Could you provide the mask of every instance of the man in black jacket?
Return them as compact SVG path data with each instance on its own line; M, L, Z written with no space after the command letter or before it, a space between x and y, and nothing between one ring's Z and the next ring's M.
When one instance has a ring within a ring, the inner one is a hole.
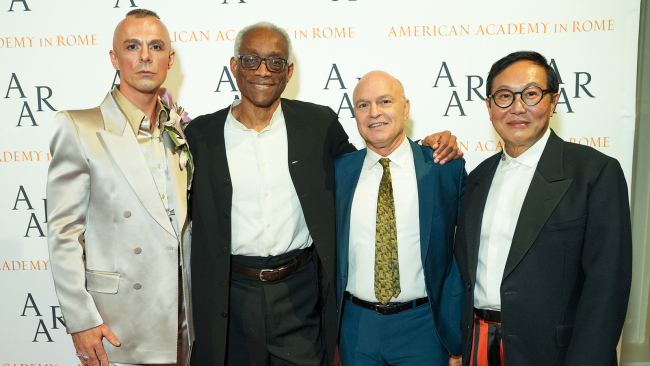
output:
M455 252L466 290L462 320L463 342L463 364L474 366L547 366L574 365L609 366L617 364L615 349L620 336L626 312L631 280L631 224L626 181L618 161L589 147L565 142L548 127L559 98L557 74L543 56L535 52L515 52L494 63L488 75L486 103L493 126L505 143L505 150L482 162L468 177L457 233Z
M279 98L294 72L290 38L283 29L266 22L243 28L235 39L235 56L229 61L242 96L228 108L195 119L186 131L196 168L191 195L193 226L192 253L192 285L194 300L196 340L191 365L332 365L337 334L334 180L334 158L355 150L335 114L329 107ZM440 141L438 160L446 161L456 155L454 137L448 147ZM435 135L427 139L437 146Z

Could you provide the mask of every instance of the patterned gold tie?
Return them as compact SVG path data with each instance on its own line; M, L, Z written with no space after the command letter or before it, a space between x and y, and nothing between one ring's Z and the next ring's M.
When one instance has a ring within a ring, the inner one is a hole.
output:
M393 194L392 183L388 158L381 158L379 161L383 168L383 173L379 188L377 207L376 228L375 267L375 295L378 301L385 305L388 304L393 297L397 297L401 291L400 287L398 253L395 208Z

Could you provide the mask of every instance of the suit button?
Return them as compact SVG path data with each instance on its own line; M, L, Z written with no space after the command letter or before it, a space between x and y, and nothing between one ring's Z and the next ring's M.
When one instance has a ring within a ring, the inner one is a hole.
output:
M313 230L314 230L318 228L318 225L315 225L310 228Z
M125 211L124 213L124 217L127 218L129 218L131 216L131 212L129 211Z
M134 253L136 254L140 254L142 251L143 250L139 247L138 247L134 249Z
M305 193L301 195L302 198L306 197L310 194L309 193Z
M142 288L142 285L139 283L135 283L133 286L134 289L138 290Z
M226 318L228 315L229 314L225 311L221 313L222 317Z
M229 219L230 215L228 213L224 213L223 216L225 219Z
M226 247L222 247L221 250L223 253L228 253L228 248Z
M227 279L223 279L221 282L222 287L223 286L227 286L228 285L228 281Z
M471 291L471 285L468 285L467 288L468 291Z
M228 185L230 184L230 180L228 178L224 178L223 181L223 185Z

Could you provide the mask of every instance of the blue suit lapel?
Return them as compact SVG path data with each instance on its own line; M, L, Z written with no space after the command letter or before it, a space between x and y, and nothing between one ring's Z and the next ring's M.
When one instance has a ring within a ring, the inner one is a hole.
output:
M337 248L338 261L342 264L340 274L347 279L347 268L349 248L350 218L351 220L351 208L356 188L366 154L365 149L356 154L349 160L347 165L342 167L337 173L337 197L337 222L339 225L337 239L338 237Z
M426 156L422 148L418 145L409 139L413 154L418 190L420 230L421 259L424 266L428 252L432 226L432 221L434 202L434 194L437 182L433 177L434 176L432 156Z

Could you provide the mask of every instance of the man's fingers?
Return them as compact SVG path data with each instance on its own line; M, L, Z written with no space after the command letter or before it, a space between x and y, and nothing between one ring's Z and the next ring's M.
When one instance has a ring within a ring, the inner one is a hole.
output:
M442 134L440 133L435 133L431 135L426 137L422 142L423 145L428 146L435 150L436 149L437 149L439 144L438 143Z
M92 349L83 348L78 352L82 354L79 357L82 362L83 365L93 365L91 366L99 365L99 363L93 363L93 358L95 358L96 359L94 350Z
M451 355L449 359L449 366L461 366L462 364L462 357L460 356L455 356Z
M449 161L463 157L463 153L460 149L457 143L457 139L455 135L450 135L448 143L443 146L442 141L440 146L434 153L434 162L438 163L439 161L442 166ZM448 130L444 132L449 132Z
M121 345L121 344L117 338L110 330L107 326L104 326L100 329L102 329L102 333L103 337L107 339L113 346L118 347Z
M75 350L76 354L80 361L80 363L84 365L88 365L89 362L88 359L85 359L81 356L87 354L80 349L75 346Z
M101 365L106 366L108 366L109 365L107 356L103 347L102 347L98 349L97 350L97 355L100 361L101 361Z
M434 160L434 162L438 163L438 162L442 165L451 160L456 156L457 151L451 146L446 146L438 155Z

